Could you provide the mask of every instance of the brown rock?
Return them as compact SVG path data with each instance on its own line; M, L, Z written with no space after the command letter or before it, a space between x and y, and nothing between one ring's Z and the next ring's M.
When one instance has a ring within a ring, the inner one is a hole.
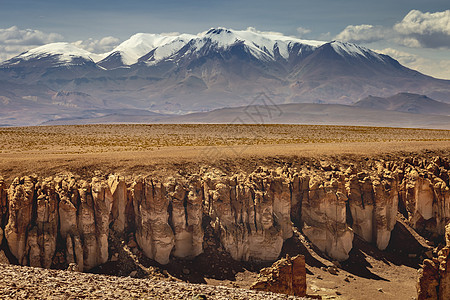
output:
M439 251L438 258L433 260L425 259L423 263L423 268L419 270L419 276L417 284L418 300L433 299L440 299L438 300L450 299L450 227L450 223L446 227L446 246Z
M352 248L353 236L353 231L348 226L346 222L346 206L347 196L344 194L345 190L344 180L343 176L339 174L334 175L338 178L333 177L329 182L318 176L312 178L310 182L308 201L303 200L302 207L303 233L307 236L310 241L322 251L335 260L342 261L348 259L348 254Z
M174 234L168 222L169 216L168 212L169 198L166 192L164 184L157 181L149 179L137 178L132 187L133 206L135 210L136 240L138 244L146 256L162 264L168 264L170 254L174 245Z
M28 232L31 228L32 214L34 191L36 180L35 178L26 176L21 178L15 178L8 190L9 210L9 215L8 222L5 228L5 238L7 239L8 245L13 255L17 258L19 263L26 266L28 263L27 251L28 247L27 240Z
M261 270L255 283L252 284L251 289L298 296L306 296L306 278L305 259L303 255L298 255L291 259L288 255L287 257L276 261L272 266Z

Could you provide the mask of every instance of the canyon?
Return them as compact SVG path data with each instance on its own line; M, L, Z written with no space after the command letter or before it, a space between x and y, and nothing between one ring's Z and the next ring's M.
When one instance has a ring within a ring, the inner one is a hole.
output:
M388 246L392 230L397 222L397 214L402 214L413 229L429 240L436 240L443 236L450 216L449 162L447 158L437 156L431 159L409 157L399 161L373 161L362 166L353 165L345 169L331 162L322 162L314 169L310 167L302 170L285 166L274 169L259 166L251 173L225 174L223 170L202 166L196 174L175 175L161 178L139 176L128 181L119 175L107 174L89 179L83 179L76 175L67 174L46 178L31 175L16 178L8 185L0 178L0 193L2 236L5 240L3 251L9 251L13 257L12 262L22 265L47 268L55 267L57 256L63 265L75 264L80 271L86 271L105 263L114 255L109 246L109 235L118 236L128 243L131 238L148 258L165 265L173 258L193 258L203 252L204 238L204 218L208 219L222 247L235 261L275 261L280 255L284 241L292 237L294 228L298 228L316 247L332 260L346 261L355 235L383 250Z

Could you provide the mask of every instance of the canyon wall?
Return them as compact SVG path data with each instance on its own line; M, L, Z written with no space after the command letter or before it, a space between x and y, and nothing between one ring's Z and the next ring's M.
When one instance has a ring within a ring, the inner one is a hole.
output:
M66 264L76 264L79 270L88 270L106 262L111 258L109 238L112 234L127 242L130 234L146 257L166 265L172 257L193 258L203 252L205 219L209 222L224 249L236 260L243 261L255 260L274 261L279 257L284 241L292 237L294 225L320 250L334 260L345 260L351 251L354 234L384 250L388 245L398 212L402 213L419 233L433 237L443 236L450 217L449 162L446 158L434 157L433 159L407 158L400 161L369 161L357 166L336 166L324 163L302 168L280 167L276 169L258 167L251 173L228 174L213 168L202 167L197 174L183 175L175 174L171 177L137 177L129 179L116 175L97 177L87 180L75 175L60 175L49 178L26 176L14 179L9 185L0 177L0 240L20 264L47 268L55 266L57 255Z

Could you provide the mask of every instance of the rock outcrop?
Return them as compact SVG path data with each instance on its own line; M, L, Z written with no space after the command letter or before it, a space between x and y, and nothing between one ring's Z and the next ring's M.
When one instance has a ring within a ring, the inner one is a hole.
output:
M279 256L284 240L292 236L292 225L290 219L290 189L289 182L279 169L273 172L260 168L248 176L239 175L228 177L223 174L211 173L206 174L204 179L205 185L205 206L207 214L211 217L213 226L220 238L222 244L235 260L242 260L246 261L253 259L268 261L274 260Z
M419 272L419 277L417 285L418 296L418 300L423 300L440 299L438 300L450 299L450 223L446 227L446 247L442 248L438 253L438 258L429 259L425 259L423 263L423 268Z
M5 228L5 236L10 250L17 259L20 265L28 265L29 261L29 248L27 238L32 226L32 215L34 195L36 181L35 177L25 176L27 177L15 178L8 190L8 211L9 213L8 222Z
M298 296L306 296L306 276L305 259L303 255L298 255L292 258L288 256L277 261L270 267L261 270L256 281L251 285L250 289L284 294Z
M303 200L302 210L303 232L314 245L334 259L342 261L348 259L348 254L352 248L353 232L346 222L346 205L347 197L345 193L345 188L344 177L336 172L329 182L317 176L312 178L309 187L309 196L307 201Z
M436 156L431 162L424 160L415 160L411 159L406 161L404 187L402 195L403 203L409 214L409 219L414 229L422 233L428 233L435 236L443 235L445 231L445 225L450 222L450 200L449 177L450 171L449 162L445 159Z
M348 166L345 172L333 164L320 162L315 169L310 167L299 169L285 166L274 169L258 167L251 173L226 174L213 168L201 168L199 173L186 175L176 174L172 177L129 177L127 183L123 176L111 175L85 179L72 175L60 175L53 178L41 178L29 176L14 179L8 187L0 177L0 242L5 239L9 251L20 264L49 268L54 264L75 264L80 270L89 270L110 260L109 238L121 239L141 249L144 255L162 264L168 263L171 257L194 258L203 252L205 222L209 222L222 247L237 261L274 261L279 258L284 241L293 236L293 226L297 226L316 247L334 260L346 260L352 247L354 233L383 250L388 246L398 211L402 213L416 230L430 238L437 238L444 234L444 226L450 222L449 163L446 158L435 157L431 160L421 159L406 159L400 162L390 161L369 161L360 167Z
M167 264L173 247L175 243L173 231L169 224L169 215L168 211L169 203L169 197L166 192L166 188L164 184L156 180L140 178L137 178L131 189L132 193L136 228L136 240L146 256L162 264Z

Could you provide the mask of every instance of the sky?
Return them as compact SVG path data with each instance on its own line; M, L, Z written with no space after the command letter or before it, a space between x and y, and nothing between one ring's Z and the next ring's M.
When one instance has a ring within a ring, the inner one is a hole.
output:
M261 31L272 31L301 38L327 41L336 40L352 42L391 56L407 66L437 78L450 79L450 2L446 0L380 0L376 1L352 0L280 0L276 1L256 0L230 0L226 1L202 0L181 1L177 0L107 0L79 0L75 1L59 0L0 0L0 62L30 49L47 43L63 41L72 43L93 53L103 53L109 51L137 32L162 33L174 32L195 34L213 27L225 27L235 29L244 29L251 27Z

